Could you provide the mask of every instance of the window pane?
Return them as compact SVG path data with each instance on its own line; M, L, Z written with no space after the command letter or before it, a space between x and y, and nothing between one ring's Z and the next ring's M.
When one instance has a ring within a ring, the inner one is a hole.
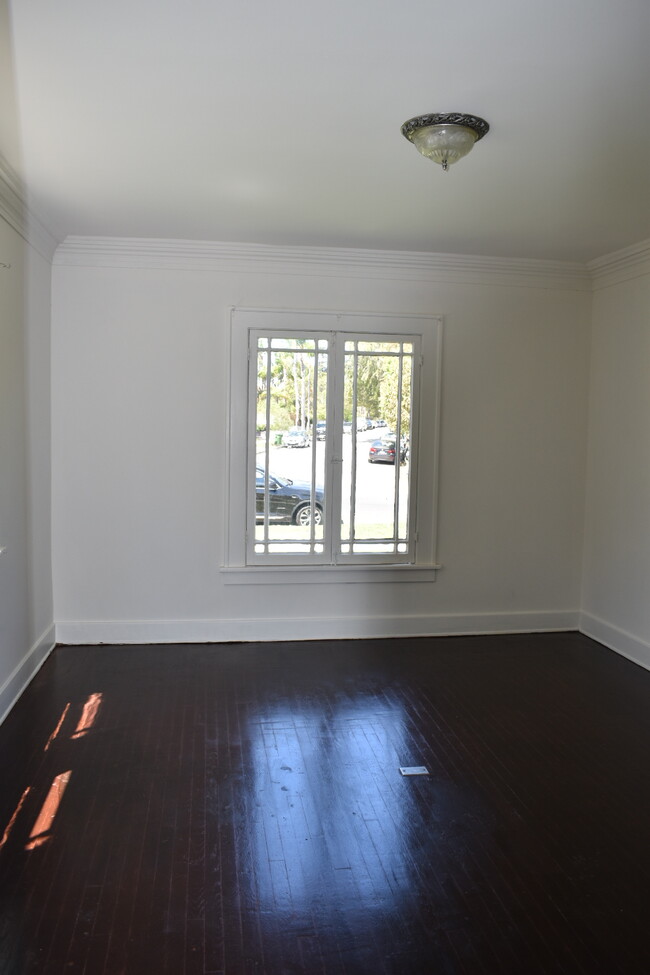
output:
M355 542L353 549L354 554L393 554L396 550L394 543L392 541L388 542L375 542L371 543Z
M310 335L251 329L253 354L250 358L251 400L250 432L254 426L255 509L249 513L247 552L262 561L266 556L296 555L298 561L310 556L325 562L375 556L378 561L407 560L413 555L410 476L413 372L418 343L408 336L314 332ZM334 347L343 360L331 369L332 339L336 334L343 341ZM336 505L334 513L327 510L325 484L335 487L329 502ZM328 392L337 396L328 416ZM342 427L327 429L336 420Z
M358 352L397 353L401 352L401 343L397 342L388 342L381 340L375 340L369 341L365 340L357 343Z
M298 350L309 349L313 350L316 345L316 340L307 338L277 337L272 337L271 342L272 348L277 349Z
M326 430L317 417L326 417L328 341L274 336L265 349L258 340L256 383L256 497L254 547L256 553L300 553L321 552L324 535Z
M343 439L341 552L388 554L404 553L408 540L408 520L410 489L410 451L412 364L413 344L381 340L358 342L352 350L346 345L344 368L344 414L355 418L353 437Z

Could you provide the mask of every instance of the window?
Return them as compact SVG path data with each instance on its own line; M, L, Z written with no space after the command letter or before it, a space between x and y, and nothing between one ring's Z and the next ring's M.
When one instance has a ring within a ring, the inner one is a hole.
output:
M232 314L230 443L229 447L228 562L231 567L434 567L435 488L441 320L431 318L235 309Z

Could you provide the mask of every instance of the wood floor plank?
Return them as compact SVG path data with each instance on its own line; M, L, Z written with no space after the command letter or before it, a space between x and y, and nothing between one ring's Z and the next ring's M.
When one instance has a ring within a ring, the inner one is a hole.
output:
M288 644L62 647L55 650L0 729L0 975L136 975L151 971L176 975L365 975L480 975L646 975L650 968L650 841L650 674L577 633ZM407 779L398 773L400 765L426 765L429 775ZM66 780L60 796L52 785Z

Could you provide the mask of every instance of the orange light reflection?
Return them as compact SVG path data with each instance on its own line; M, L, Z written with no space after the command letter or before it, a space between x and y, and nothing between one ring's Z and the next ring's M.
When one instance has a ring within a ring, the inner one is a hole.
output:
M70 703L68 702L65 707L62 713L58 723L56 727L50 736L44 748L45 753L46 752L58 734L64 721L70 707Z
M32 850L44 844L50 837L50 830L71 775L71 769L55 777L31 832L29 841L25 847L26 851Z
M93 725L102 702L102 693L94 693L89 696L84 706L82 714L78 724L72 736L73 739L83 736Z
M30 791L31 787L28 786L24 791L6 828L0 841L0 850L5 846L15 822Z

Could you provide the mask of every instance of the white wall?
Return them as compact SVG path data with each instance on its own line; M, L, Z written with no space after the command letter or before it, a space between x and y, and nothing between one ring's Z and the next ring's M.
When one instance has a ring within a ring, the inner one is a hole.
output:
M0 269L0 544L5 550L0 556L0 721L54 643L51 572L50 433L50 264L34 250L12 226L0 217L0 261L11 265L9 269Z
M574 627L578 622L583 514L590 295L588 282L499 270L441 270L431 273L352 253L350 270L342 262L301 260L278 249L275 260L247 259L245 248L233 247L232 259L203 260L199 244L192 253L169 244L165 261L151 248L111 241L59 249L53 274L53 547L57 636L65 642L266 639ZM299 587L226 585L219 568L223 561L228 310L231 305L438 314L445 315L438 558L445 565L434 583Z
M582 630L650 668L650 262L646 262L645 273L638 267L636 276L627 280L604 281L594 292L588 464Z
M54 637L51 564L50 366L51 257L55 241L29 214L22 185L16 174L21 158L20 130L13 73L9 8L6 0L0 0L0 263L11 266L0 270L0 548L5 550L0 556L0 722L53 645Z

